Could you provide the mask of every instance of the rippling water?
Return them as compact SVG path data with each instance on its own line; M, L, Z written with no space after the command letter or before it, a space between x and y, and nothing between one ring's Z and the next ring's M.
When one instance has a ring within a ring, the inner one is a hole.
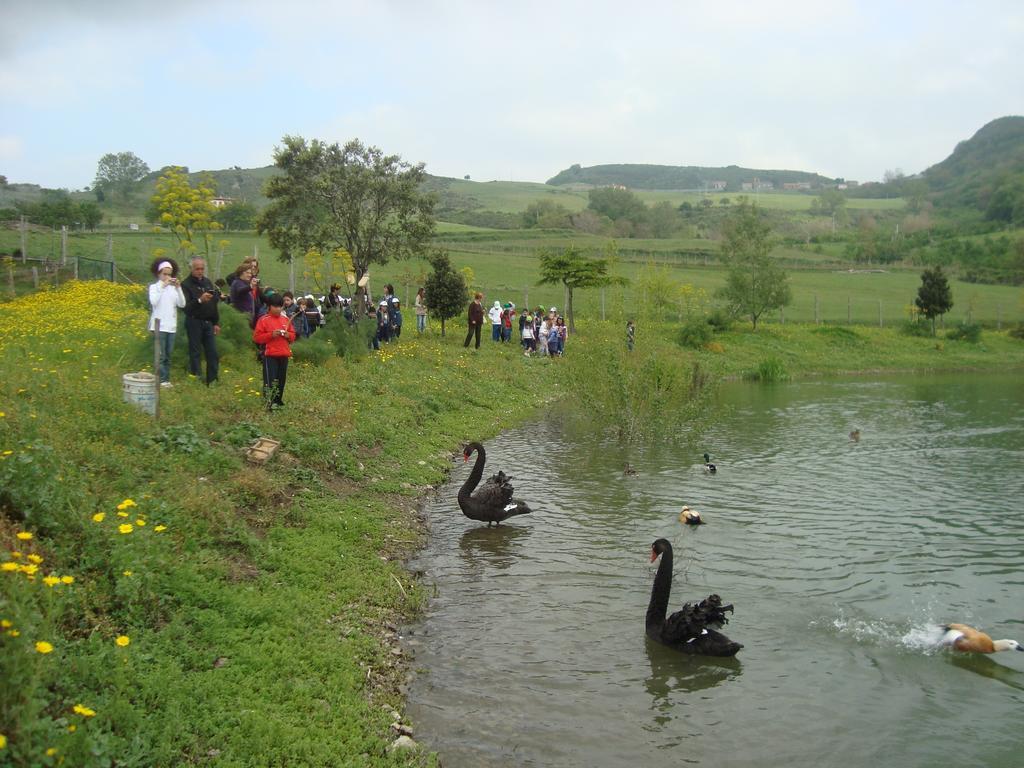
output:
M408 700L418 739L440 752L445 766L674 766L679 764L860 766L1021 765L1024 652L962 658L933 649L940 622L959 621L1024 641L1024 379L1018 374L818 382L769 387L734 385L722 393L722 419L704 443L720 469L714 477L702 473L700 451L664 445L625 449L552 416L487 443L489 472L504 469L535 513L490 530L461 516L454 496L470 470L459 461L451 482L428 507L433 535L414 566L436 590L425 620L404 632L419 671ZM684 657L645 641L643 621L655 567L648 562L651 541L664 535L677 550L671 609L714 591L737 607L725 633L746 646L734 660ZM688 529L676 521L683 503L701 511L708 525ZM859 443L847 437L854 427L862 430ZM639 475L623 475L627 460Z

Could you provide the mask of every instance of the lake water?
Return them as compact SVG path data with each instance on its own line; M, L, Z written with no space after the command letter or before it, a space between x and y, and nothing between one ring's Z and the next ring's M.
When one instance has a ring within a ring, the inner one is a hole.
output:
M461 516L455 496L471 467L459 461L451 481L427 507L432 536L413 566L434 590L426 617L403 632L417 671L407 705L419 741L438 751L445 766L765 766L1022 766L1024 756L1024 652L968 657L934 649L938 623L957 620L1024 643L1024 376L1014 375L935 375L768 386L730 385L721 393L722 418L697 452L669 444L627 449L554 418L511 431L488 443L488 475L500 468L513 476L517 495L536 510L491 530ZM715 591L736 608L724 633L746 646L734 660L686 657L645 641L644 616L656 566L649 563L650 544L660 536L673 542L676 564L670 610ZM683 503L701 511L707 525L686 528L676 520ZM702 473L700 455L706 447L719 467L716 476ZM622 473L627 460L639 471L635 477ZM847 434L859 427L859 443Z

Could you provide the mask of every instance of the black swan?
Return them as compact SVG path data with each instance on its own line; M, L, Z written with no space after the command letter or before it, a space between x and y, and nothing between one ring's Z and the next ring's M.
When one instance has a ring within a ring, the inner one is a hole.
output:
M707 452L703 454L704 461L703 468L704 472L711 474L715 474L717 470L716 465L710 462L710 456Z
M513 516L532 513L532 511L525 503L512 501L514 489L510 482L510 478L500 471L482 485L478 485L483 474L486 456L483 446L477 442L471 442L464 448L463 455L466 462L475 450L477 456L472 472L458 493L458 503L465 516L471 519L498 525L502 521Z
M697 604L685 603L683 608L665 618L670 596L673 565L673 554L670 542L662 538L652 543L651 562L662 556L654 582L646 618L646 633L649 638L682 653L716 656L733 656L744 646L731 640L714 629L727 623L726 611L733 611L733 605L722 605L721 598L714 594Z

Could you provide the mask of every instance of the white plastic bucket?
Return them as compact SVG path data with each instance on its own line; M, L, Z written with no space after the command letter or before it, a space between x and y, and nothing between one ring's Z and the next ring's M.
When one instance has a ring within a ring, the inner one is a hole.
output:
M123 397L124 401L135 405L151 415L155 415L156 409L156 395L155 390L156 378L154 374L146 372L125 373L122 378L123 384Z

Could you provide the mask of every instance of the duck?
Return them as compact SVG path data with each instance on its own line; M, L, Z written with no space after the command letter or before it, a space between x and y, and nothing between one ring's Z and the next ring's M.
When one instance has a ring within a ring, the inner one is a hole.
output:
M716 465L710 462L710 456L708 453L704 453L703 456L704 460L703 469L705 473L715 474L717 470Z
M627 462L625 466L623 471L625 475L630 476L634 476L638 474L638 472L631 464Z
M704 523L699 512L691 509L687 506L683 506L679 516L679 521L687 525L700 525Z
M673 551L670 541L660 537L651 546L651 562L661 559L655 578L645 619L646 634L648 638L680 653L724 657L735 656L743 645L730 639L716 630L729 621L724 612L733 612L733 605L723 605L721 598L715 593L696 604L686 603L681 609L666 618L671 589L673 565Z
M514 489L510 482L511 478L500 470L480 486L486 460L485 450L480 442L470 442L463 450L463 460L468 462L470 456L476 451L477 457L470 475L458 492L458 503L464 515L468 518L487 523L489 528L492 524L498 525L509 517L532 513L530 507L522 502L512 500Z
M860 438L860 431L857 427L849 433L849 438L854 442L859 442Z
M954 623L943 626L945 633L939 643L961 652L990 654L996 652L1011 650L1024 651L1024 647L1018 641L1008 639L994 640L986 633L965 624Z

